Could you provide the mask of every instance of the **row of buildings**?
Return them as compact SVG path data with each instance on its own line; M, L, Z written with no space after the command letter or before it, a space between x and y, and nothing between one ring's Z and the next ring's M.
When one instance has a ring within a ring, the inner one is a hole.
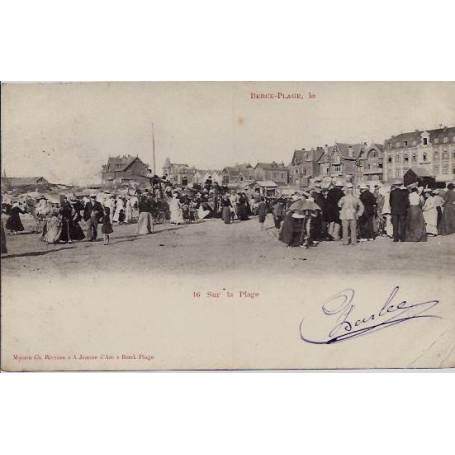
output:
M220 169L201 169L182 163L172 163L168 157L163 165L163 173L169 180L179 184L203 183L209 176L220 184L227 185L241 185L256 181L270 181L279 186L292 185L304 187L315 179L350 177L359 182L390 182L398 178L402 179L409 169L417 176L431 178L438 182L446 182L455 180L455 127L442 127L437 129L422 131L417 130L390 137L383 144L363 142L354 144L338 143L308 149L302 148L294 151L289 165L279 162L259 162L253 166L249 163L238 164ZM138 156L109 157L108 163L102 169L103 184L135 182L144 183L150 179L151 174L148 164L143 163Z
M336 143L330 146L319 147L308 150L303 149L295 151L289 167L289 179L290 183L305 185L313 178L353 176L360 181L373 181L390 182L397 178L402 179L410 169L418 176L432 178L437 182L447 182L455 180L455 127L443 127L438 129L423 131L416 130L412 132L404 133L391 137L382 144L364 142L355 144Z

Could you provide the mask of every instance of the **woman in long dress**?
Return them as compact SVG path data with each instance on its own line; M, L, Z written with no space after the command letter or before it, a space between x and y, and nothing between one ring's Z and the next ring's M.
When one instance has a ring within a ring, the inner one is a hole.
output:
M249 210L249 206L247 197L246 197L245 193L241 193L238 200L237 209L237 215L239 219L239 220L243 221L244 220L248 220L249 218L248 214Z
M440 229L442 235L447 235L455 233L455 197L454 184L450 183L447 186L447 190L444 195L443 212L442 216Z
M174 194L172 198L169 203L170 211L170 223L173 224L182 224L184 223L182 211L179 199L178 199L176 194L174 192Z
M112 195L105 201L104 206L109 208L110 218L110 222L112 223L115 211L116 204L114 195Z
M425 203L422 208L424 218L426 226L426 233L430 235L436 236L438 234L437 223L438 214L437 211L434 198L432 194L432 190L427 188L424 192Z
M6 223L6 229L15 234L18 232L24 231L24 227L22 223L20 218L20 214L24 214L26 213L20 206L18 202L15 202L12 207L9 213L9 217Z
M71 209L71 222L69 226L70 230L70 236L72 240L80 241L84 239L85 235L82 228L79 223L82 219L81 212L83 208L82 204L76 199L70 199Z
M43 234L42 232L41 240L49 244L54 244L59 242L61 237L62 231L62 220L58 208L54 206L51 211L48 219L43 229Z
M224 195L221 202L222 208L222 218L225 224L230 224L231 222L231 203L230 199L228 195Z
M382 210L382 216L384 220L384 231L386 235L390 238L394 237L393 236L393 229L391 212L390 201L390 190L389 190L385 192L384 197L384 202Z
M409 199L410 205L407 212L406 222L405 239L406 242L423 242L427 240L426 230L425 226L425 222L421 206L423 205L423 203L420 195L419 195L416 187L412 187L410 192Z
M133 219L132 207L131 198L129 198L126 200L125 211L125 222L128 223L132 223Z
M149 234L153 231L153 221L152 217L151 210L150 196L145 194L140 197L138 203L139 216L138 221L137 227L137 231L138 235Z

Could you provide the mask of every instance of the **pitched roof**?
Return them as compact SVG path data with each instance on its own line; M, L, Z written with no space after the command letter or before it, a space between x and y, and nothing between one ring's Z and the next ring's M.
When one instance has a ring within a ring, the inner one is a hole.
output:
M340 152L343 158L348 159L355 159L359 157L359 156L366 146L364 143L352 144L340 143L336 143L335 145L336 149Z
M437 138L443 140L444 137L455 136L455 126L453 127L446 127L429 130L416 130L412 132L407 132L392 136L384 142L386 143L395 142L402 142L407 141L410 145L414 141L420 142L421 138L421 134L424 132L428 132L430 136L430 142L434 143L434 140Z
M269 163L262 162L258 162L255 167L256 168L260 167L265 170L287 170L287 167L283 164L281 163L279 164L275 162Z
M141 161L138 156L124 155L123 156L109 157L107 163L106 168L112 171L117 171L121 172L127 169L137 160Z
M304 161L319 161L324 153L324 149L318 146L316 149L313 148L309 150L305 150L304 148L300 150L295 150L293 156L291 163L292 165L296 165L300 164Z

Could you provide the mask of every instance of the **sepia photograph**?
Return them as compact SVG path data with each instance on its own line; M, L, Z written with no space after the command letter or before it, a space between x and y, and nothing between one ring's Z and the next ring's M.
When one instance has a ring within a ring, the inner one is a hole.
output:
M5 83L1 85L1 202L2 368L8 371L101 370L412 368L447 368L455 365L455 189L455 82L74 82L70 83Z

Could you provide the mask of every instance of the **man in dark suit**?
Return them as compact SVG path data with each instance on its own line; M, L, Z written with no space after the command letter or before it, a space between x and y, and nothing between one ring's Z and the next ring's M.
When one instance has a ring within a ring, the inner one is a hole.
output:
M87 241L96 241L97 235L97 229L100 219L102 219L104 212L103 206L96 199L96 195L92 195L90 198L91 200L87 202L84 211L84 219L87 223Z
M392 219L393 231L393 241L396 242L401 241L401 242L405 241L405 230L406 218L407 210L409 206L409 194L407 189L403 186L399 187L397 183L392 189L390 196L390 203Z

